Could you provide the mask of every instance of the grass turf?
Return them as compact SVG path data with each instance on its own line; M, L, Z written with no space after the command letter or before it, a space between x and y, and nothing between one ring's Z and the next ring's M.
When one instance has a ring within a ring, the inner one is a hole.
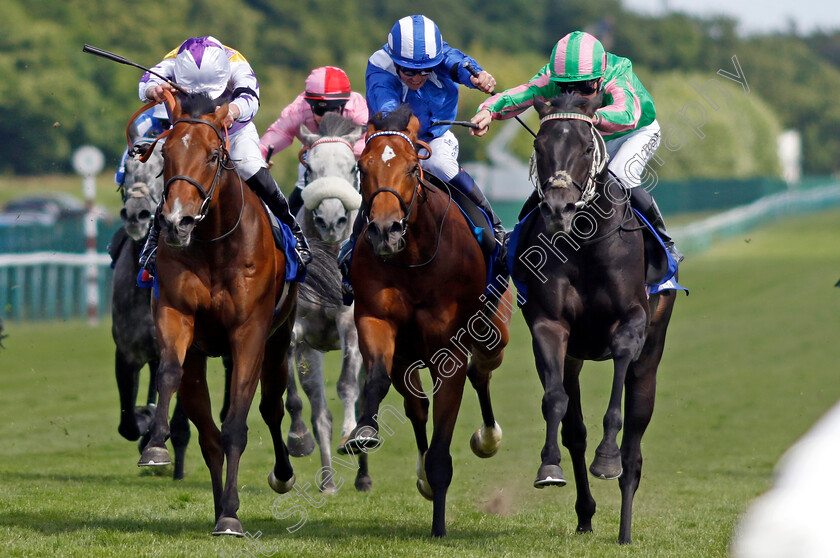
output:
M589 480L598 504L593 535L575 535L574 484L564 449L564 462L570 486L538 491L531 487L545 431L539 405L542 391L534 369L529 334L520 315L514 318L511 344L492 384L496 415L506 434L499 454L488 460L475 459L468 447L469 436L479 423L478 405L468 386L452 445L455 474L447 502L448 538L430 539L431 507L414 489L415 448L409 425L390 421L395 432L371 459L372 493L355 493L352 470L336 468L345 483L334 497L322 497L314 488L319 461L315 455L293 461L301 489L308 483L309 503L301 495L278 500L265 481L273 459L270 438L255 406L249 420L249 442L240 471L240 518L249 534L262 533L258 540L210 537L213 521L209 476L201 457L194 428L184 482L136 469L137 449L117 435L118 403L113 371L113 347L107 323L93 329L81 322L37 324L5 323L9 336L0 357L3 382L0 391L0 554L11 556L414 556L555 555L591 557L634 556L724 556L739 514L770 485L773 466L783 451L840 397L836 343L840 329L840 290L832 288L840 273L836 249L840 218L836 211L784 222L720 245L683 263L680 281L691 289L691 297L679 296L658 381L657 407L643 443L645 465L635 507L632 546L617 546L619 490L616 481ZM582 378L583 404L590 438L589 459L599 439L611 376L609 363L587 363ZM306 522L293 533L287 532L302 516L275 518L296 503L306 510ZM221 393L220 364L214 361L210 372L217 409ZM328 393L334 417L340 417L334 374L330 374ZM391 390L385 402L402 409L400 397ZM335 371L338 355L330 354L327 361Z

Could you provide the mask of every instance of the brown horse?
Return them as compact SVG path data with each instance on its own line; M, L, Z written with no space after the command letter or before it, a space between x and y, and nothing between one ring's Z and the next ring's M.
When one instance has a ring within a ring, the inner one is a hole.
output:
M595 503L590 491L585 464L586 434L580 396L579 375L585 360L613 359L614 373L608 408L603 418L604 432L590 469L595 478L618 479L622 496L619 543L630 543L633 497L640 483L642 462L641 439L653 414L657 367L663 352L666 332L676 297L673 291L647 296L645 285L645 259L643 230L629 205L629 194L618 182L608 179L605 145L594 125L593 113L601 104L600 96L590 100L568 94L552 100L550 104L534 101L542 121L534 143L536 156L538 213L518 226L512 237L516 245L513 279L528 296L522 312L531 331L537 371L545 390L542 402L547 434L534 487L565 486L556 433L562 420L562 443L569 449L577 491L578 532L591 532ZM616 437L624 425L624 432L620 449ZM624 400L624 424L622 420L622 396Z
M452 202L448 192L425 181L415 147L429 147L417 140L419 123L406 105L386 117L377 114L370 122L366 147L360 159L361 189L367 214L366 230L355 248L351 274L355 297L355 320L367 374L362 415L344 448L363 451L380 444L379 427L390 431L378 415L380 404L392 383L405 400L405 410L412 423L418 449L417 486L422 495L434 502L432 536L445 536L445 499L453 473L450 445L467 377L478 393L483 424L471 439L471 446L478 457L491 457L501 444L501 430L494 417L489 394L490 373L501 364L513 304L507 287L498 308L485 299L486 262L465 218ZM423 392L418 369L429 366L433 382L433 433L429 445L426 429L430 396Z
M269 475L269 485L280 494L291 490L295 479L281 431L283 396L289 374L286 361L296 309L296 283L285 282L285 253L275 247L268 215L256 195L239 178L229 157L223 123L229 105L218 106L205 95L191 95L179 98L172 109L173 125L164 147L164 196L161 214L163 239L157 259L159 297L152 303L161 356L157 385L159 394L155 426L138 465L165 464L170 460L164 443L169 433L168 418L170 399L176 390L187 414L198 430L201 449L211 474L216 522L213 534L244 535L237 513L239 502L237 480L240 457L247 443L246 419L259 381L262 389L260 411L270 431L275 449L275 464ZM230 354L233 366L229 392L229 404L219 431L212 416L206 376L206 358ZM222 474L225 461L227 465L224 485Z

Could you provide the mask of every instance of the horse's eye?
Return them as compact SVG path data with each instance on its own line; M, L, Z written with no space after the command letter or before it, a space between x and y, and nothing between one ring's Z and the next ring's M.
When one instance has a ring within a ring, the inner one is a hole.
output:
M594 144L589 144L586 149L586 153L589 154L593 152L595 148Z
M218 151L215 151L211 153L210 160L211 163L215 163L218 159L219 158L219 154Z

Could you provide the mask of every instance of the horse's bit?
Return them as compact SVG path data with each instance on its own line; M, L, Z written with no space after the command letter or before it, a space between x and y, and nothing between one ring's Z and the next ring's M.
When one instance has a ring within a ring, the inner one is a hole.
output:
M589 124L595 150L585 185L581 185L566 172L562 170L564 177L563 184L551 185L547 187L569 188L569 184L573 184L581 191L581 199L575 203L577 209L583 208L594 199L597 178L604 170L609 159L604 140L601 134L596 131L594 119L586 115L578 113L552 113L541 118L540 124L552 120L580 120ZM553 178L547 178L537 185L537 178L536 159L534 155L530 162L530 175L541 201L545 198L546 184Z

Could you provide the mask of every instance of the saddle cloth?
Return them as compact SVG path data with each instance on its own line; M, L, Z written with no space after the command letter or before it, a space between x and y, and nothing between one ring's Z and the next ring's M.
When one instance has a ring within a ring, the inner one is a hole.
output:
M688 290L677 283L675 276L679 266L670 255L663 242L651 225L639 212L634 209L635 214L645 227L643 231L646 273L645 284L648 294L655 294L665 290L682 290L688 294ZM508 267L511 271L511 276L518 291L517 298L521 307L527 299L527 287L524 280L524 274L528 272L524 265L519 259L525 247L519 245L520 237L529 236L539 216L539 207L535 207L522 217L510 235L508 245Z

